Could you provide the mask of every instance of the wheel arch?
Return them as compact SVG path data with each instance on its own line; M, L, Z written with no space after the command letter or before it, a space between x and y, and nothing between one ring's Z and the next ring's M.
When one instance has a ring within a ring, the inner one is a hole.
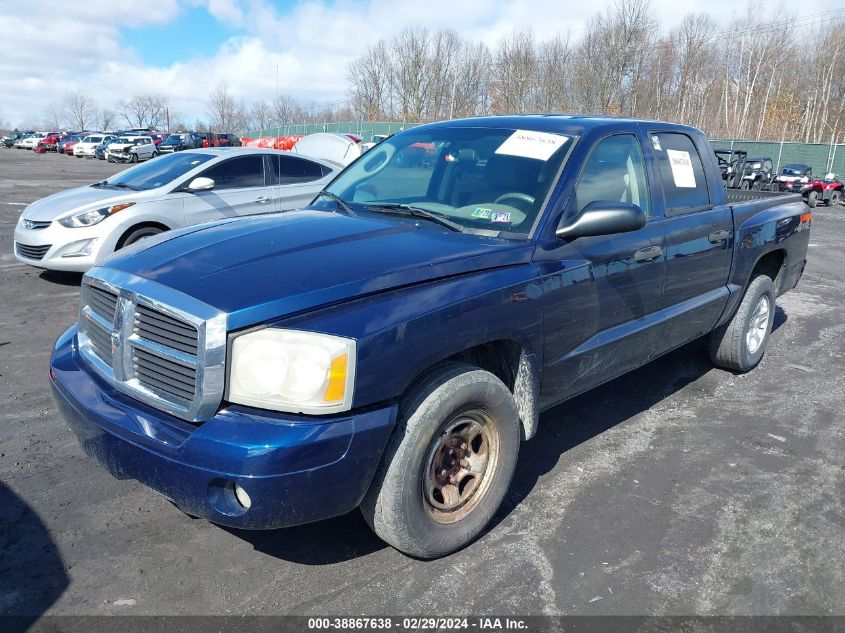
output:
M124 230L116 243L115 250L119 250L123 247L126 240L131 233L139 229L151 227L152 228L157 228L163 231L168 231L172 228L158 221L141 221L133 224Z
M442 359L415 375L408 385L406 390L411 389L430 373L449 363L460 362L475 366L491 373L501 380L512 394L520 417L522 440L530 439L536 433L539 417L539 401L540 371L538 358L515 339L497 339L472 346Z

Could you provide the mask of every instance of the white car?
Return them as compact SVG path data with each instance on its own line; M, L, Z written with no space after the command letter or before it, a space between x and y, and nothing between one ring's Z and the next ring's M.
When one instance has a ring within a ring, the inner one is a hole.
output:
M38 144L40 142L45 139L47 135L44 133L40 133L38 134L30 135L21 140L20 148L25 149L31 150L35 148ZM14 146L18 147L17 142Z
M109 143L105 152L105 156L108 162L131 162L133 163L151 159L157 155L157 151L153 139L149 136L120 136Z
M40 268L84 272L108 255L123 247L164 231L230 217L287 210L307 206L342 168L330 162L270 149L234 148L210 148L184 151L166 155L125 170L103 181L57 193L32 203L22 213L14 232L14 249L17 260Z
M74 145L72 151L74 157L95 157L95 153L96 147L102 143L106 135L104 134L90 134Z

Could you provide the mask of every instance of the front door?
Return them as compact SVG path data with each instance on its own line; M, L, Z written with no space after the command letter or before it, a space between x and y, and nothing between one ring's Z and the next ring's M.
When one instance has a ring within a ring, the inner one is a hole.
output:
M185 220L188 225L219 219L274 211L276 185L269 184L269 178L265 179L264 156L260 154L250 154L226 160L210 167L198 176L211 178L215 183L213 190L191 194L185 200Z
M562 220L566 223L578 215L588 203L595 201L630 202L641 207L648 217L645 227L632 232L606 236L580 238L568 243L561 241L540 245L535 259L543 271L545 310L544 376L541 391L541 406L551 405L643 364L651 357L661 328L656 313L661 303L665 273L663 219L653 212L640 142L634 134L618 134L599 141L586 160Z

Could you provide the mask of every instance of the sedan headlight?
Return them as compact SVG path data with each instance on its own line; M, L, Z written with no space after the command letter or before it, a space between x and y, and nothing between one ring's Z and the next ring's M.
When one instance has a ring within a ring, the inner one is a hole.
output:
M352 403L356 358L356 344L354 340L325 334L269 328L237 336L232 340L227 398L230 402L291 413L326 414L350 410Z
M100 222L108 216L134 205L134 202L114 205L80 213L57 220L61 225L71 228L75 228L92 226Z

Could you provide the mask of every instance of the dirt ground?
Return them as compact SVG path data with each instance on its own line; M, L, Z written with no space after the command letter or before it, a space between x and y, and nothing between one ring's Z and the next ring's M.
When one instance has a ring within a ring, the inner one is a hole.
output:
M693 344L543 415L538 436L523 445L512 490L489 532L472 546L443 560L424 562L405 557L373 537L357 512L318 524L269 532L239 532L187 517L161 497L132 481L117 481L84 456L52 402L48 384L48 361L53 341L76 317L80 276L48 274L14 261L12 232L24 204L65 188L95 181L123 168L98 161L0 148L0 613L37 614L644 614L845 614L845 377L843 356L845 275L845 207L815 209L807 270L798 288L781 298L767 355L758 369L742 377L711 367L701 344Z

